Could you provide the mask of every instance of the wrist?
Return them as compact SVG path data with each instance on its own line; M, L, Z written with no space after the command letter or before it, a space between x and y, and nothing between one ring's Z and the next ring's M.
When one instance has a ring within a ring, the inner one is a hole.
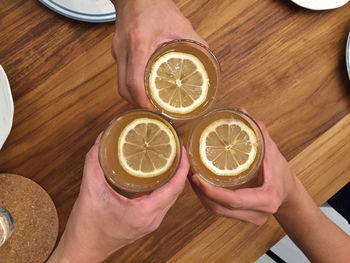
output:
M55 250L53 252L48 260L48 263L72 263L74 262L70 261L66 253L65 248L64 234L63 234L59 243Z
M71 216L68 221L63 237L65 256L71 263L82 262L101 262L112 253L125 245L122 241L113 238L106 235L102 228L104 227L100 221L95 219L93 210L88 203L80 198L79 197L72 211Z
M296 177L294 175L294 183L289 192L286 198L280 207L275 215L276 219L277 219L282 216L287 216L292 213L303 210L305 206L309 207L309 203L313 203L313 202L300 180Z
M119 239L110 237L104 233L99 222L93 224L93 216L89 215L85 211L91 209L83 203L82 199L78 197L67 223L66 228L56 249L53 253L48 262L53 263L60 263L101 262L111 254L127 244L127 242Z

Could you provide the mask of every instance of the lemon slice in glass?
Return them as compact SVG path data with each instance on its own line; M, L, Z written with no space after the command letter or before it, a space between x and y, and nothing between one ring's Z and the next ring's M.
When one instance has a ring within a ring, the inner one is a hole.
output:
M131 175L138 177L155 177L167 171L173 163L176 155L176 141L174 136L170 129L163 123L157 120L148 118L138 118L127 125L121 132L118 143L118 154L120 163L124 170Z
M203 131L200 138L200 158L204 165L213 173L220 176L235 176L247 170L253 163L255 159L257 151L257 139L253 130L241 121L232 119L221 119L212 123L207 127Z
M209 78L205 68L201 61L196 57L190 54L179 52L169 52L158 58L152 67L149 80L149 87L152 97L159 106L165 110L172 113L185 114L190 113L204 103L207 97L209 86Z

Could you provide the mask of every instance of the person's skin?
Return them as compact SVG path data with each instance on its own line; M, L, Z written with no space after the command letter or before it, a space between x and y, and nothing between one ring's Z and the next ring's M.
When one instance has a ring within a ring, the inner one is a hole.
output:
M266 150L261 173L259 175L260 186L253 188L245 188L234 190L225 189L216 187L202 180L197 174L190 177L191 184L201 201L208 211L221 216L238 219L245 222L249 222L258 225L264 224L270 215L274 215L279 223L290 237L312 262L350 262L350 237L340 229L324 215L316 205L299 180L292 172L287 161L280 152L278 148L271 138L263 123L258 122L265 139Z
M205 207L216 214L262 225L272 213L288 234L313 262L350 262L349 237L325 217L314 203L300 182L292 173L286 161L268 134L265 127L261 124L266 141L266 155L261 176L262 186L255 188L234 190L218 189L204 182L196 174L189 180ZM67 223L63 236L48 262L100 262L113 252L153 231L158 227L166 213L176 200L183 189L189 168L188 161L184 150L182 162L176 175L168 184L148 195L131 200L123 197L112 190L105 180L97 159L98 140L87 155L84 170L84 174L80 192ZM171 0L115 0L114 2L118 14L112 52L118 63L118 86L120 95L130 102L145 108L152 108L145 93L144 82L144 72L147 61L159 44L175 39L192 39L208 45L193 29L190 23L181 13Z
M115 34L113 40L112 54L117 61L118 69L118 84L119 94L128 101L133 104L146 108L153 109L146 95L144 84L144 78L145 68L148 60L157 47L162 43L177 39L192 39L207 45L207 43L195 32L187 18L181 13L172 0L114 0L117 16L115 27Z
M207 209L216 214L262 225L272 213L286 232L303 251L312 262L350 262L350 238L326 217L322 213L305 190L301 183L292 173L286 161L270 137L263 124L259 123L264 134L266 145L266 154L261 175L262 186L254 188L232 190L217 188L201 180L198 176L194 175L190 179L192 186ZM84 170L84 174L80 192L67 223L66 229L57 247L48 262L100 262L113 252L151 232L157 228L168 210L173 204L183 189L189 169L188 161L184 150L184 156L177 174L168 184L148 195L132 200L119 195L106 182L99 164L97 155L99 138L87 155Z
M182 160L179 168L175 176L165 185L149 194L133 199L128 199L120 195L109 186L105 179L98 160L98 153L99 137L87 155L85 161L84 172L79 195L75 203L67 223L66 228L57 247L48 261L49 263L62 262L79 263L100 262L115 251L128 244L154 231L159 226L167 212L174 203L183 190L189 169L189 165L185 149L183 148Z

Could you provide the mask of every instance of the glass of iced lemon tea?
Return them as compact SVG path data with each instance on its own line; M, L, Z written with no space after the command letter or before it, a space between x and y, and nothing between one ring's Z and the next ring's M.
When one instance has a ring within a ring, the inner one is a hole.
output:
M9 211L2 207L0 207L0 247L7 241L13 232L14 228L14 221L12 216Z
M255 178L264 158L265 148L264 139L261 131L258 125L250 116L245 113L235 109L217 109L205 115L198 120L193 129L189 139L188 146L190 161L192 166L196 173L206 181L216 186L234 189L239 187Z
M202 44L192 40L181 39L172 41L165 43L158 47L149 60L145 72L145 85L146 93L150 101L159 112L171 119L181 120L192 119L202 115L210 109L215 99L219 87L221 83L221 75L220 66L217 59L211 50Z
M119 115L112 121L104 132L101 139L99 150L99 160L107 181L116 191L125 196L132 198L152 191L160 187L169 181L175 174L179 166L181 159L181 142L177 133L172 124L159 114L148 110L134 110Z

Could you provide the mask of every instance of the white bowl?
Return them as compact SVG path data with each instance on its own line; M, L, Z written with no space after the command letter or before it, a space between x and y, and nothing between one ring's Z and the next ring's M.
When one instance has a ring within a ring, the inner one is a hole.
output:
M10 87L6 74L0 64L0 149L1 149L11 130L14 112L14 106Z
M317 10L324 10L335 9L340 7L346 4L349 0L291 0L291 1L300 6L308 9Z

